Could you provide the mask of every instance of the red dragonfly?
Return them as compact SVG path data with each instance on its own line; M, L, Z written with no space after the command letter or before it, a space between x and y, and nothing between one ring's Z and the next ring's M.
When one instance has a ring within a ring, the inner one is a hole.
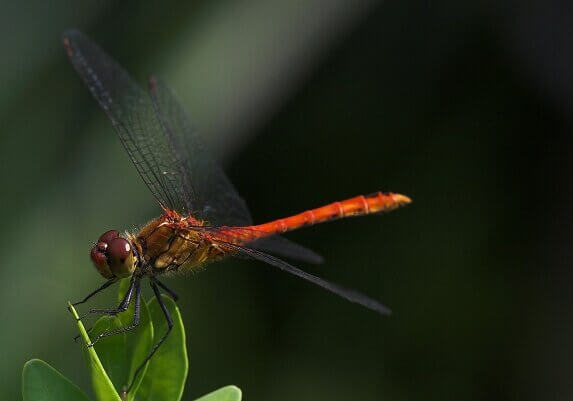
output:
M135 302L134 318L130 326L100 334L92 341L91 346L102 338L129 331L138 325L142 278L147 278L168 323L168 330L154 347L142 366L150 359L167 337L173 325L171 317L160 296L162 290L176 300L177 295L158 279L170 273L193 270L204 264L230 256L246 257L267 263L326 289L346 299L382 314L389 314L390 310L380 303L359 293L329 282L305 272L278 258L283 257L319 264L323 260L319 255L278 235L301 227L345 217L379 213L389 211L412 202L408 197L400 194L379 192L365 196L359 196L258 225L253 225L247 206L223 172L210 156L193 130L180 104L166 85L156 77L149 78L148 92L141 88L122 67L82 33L73 30L65 32L63 40L68 57L83 81L111 121L125 149L143 180L163 210L163 214L149 222L138 232L121 234L115 230L104 232L91 250L91 260L106 282L75 305L84 303L93 296L123 278L130 277L130 284L125 296L116 309L92 309L88 313L114 315L126 311L131 301Z

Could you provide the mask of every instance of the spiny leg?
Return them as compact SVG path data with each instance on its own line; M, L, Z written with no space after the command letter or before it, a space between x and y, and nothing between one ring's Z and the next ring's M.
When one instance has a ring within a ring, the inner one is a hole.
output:
M84 303L88 301L89 299L105 289L116 282L117 282L117 278L112 278L86 296L83 300L73 303L72 302L72 306L76 306ZM74 337L74 341L77 342L77 341L81 335L79 334ZM87 329L88 334L90 332L92 328ZM85 315L78 319L81 320Z
M127 332L132 330L138 326L140 321L140 311L141 293L140 278L136 277L134 281L135 293L135 300L134 317L131 324L128 326L113 330L101 333L87 346L92 347L96 342L103 338Z
M171 316L168 309L163 302L160 291L158 287L159 283L155 278L150 278L150 284L160 307L164 315L167 322L168 327L166 332L159 341L159 342L155 344L151 351L146 358L140 365L137 369L131 382L128 388L127 393L130 391L138 375L147 363L167 338L170 333L172 329L174 324Z
M74 306L85 303L86 302L92 297L102 291L109 286L117 281L117 279L116 278L112 278L86 296L83 300L73 303L72 302L72 306Z
M179 297L178 296L174 291L158 280L157 279L153 279L157 285L167 292L170 297L176 302L177 302Z
M82 315L82 316L77 319L81 320L91 314L102 314L114 316L121 312L125 312L130 304L133 292L135 286L136 276L134 275L131 279L130 284L126 293L123 299L120 303L117 308L111 309L92 309Z

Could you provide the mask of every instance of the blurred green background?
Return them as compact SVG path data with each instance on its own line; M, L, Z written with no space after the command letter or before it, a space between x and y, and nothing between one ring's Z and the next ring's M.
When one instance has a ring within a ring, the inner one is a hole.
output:
M79 299L102 282L87 257L93 241L107 229L133 230L161 212L122 150L110 124L69 64L61 45L61 32L73 26L86 32L142 82L152 72L161 74L175 89L200 132L250 206L256 223L378 189L405 193L414 199L413 205L388 215L340 221L295 232L288 236L326 256L323 266L303 266L307 271L360 290L391 306L395 315L386 319L257 262L229 261L211 265L202 273L167 281L181 296L180 306L187 329L190 371L184 399L190 400L225 384L237 384L249 400L572 400L573 331L569 234L573 224L573 174L571 129L573 100L572 11L557 1L499 2L324 0L296 1L201 1L183 2L34 0L26 2L2 2L0 18L0 114L2 142L0 147L2 288L0 292L0 400L20 399L20 369L28 358L43 358L87 390L87 374L66 302ZM113 290L91 303L106 306L116 297Z

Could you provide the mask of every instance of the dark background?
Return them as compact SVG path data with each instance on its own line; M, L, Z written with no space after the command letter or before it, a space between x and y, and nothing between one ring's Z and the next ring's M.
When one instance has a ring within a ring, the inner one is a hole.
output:
M293 233L288 237L320 252L327 260L323 266L301 266L310 272L363 291L392 307L395 315L386 319L257 262L228 261L212 265L201 273L168 281L183 296L180 305L188 336L190 371L184 399L188 400L227 384L237 384L249 400L572 400L573 331L569 234L573 223L571 116L573 104L573 11L568 3L556 1L505 2L407 1L308 1L82 2L37 0L23 3L4 2L0 19L0 120L2 124L0 155L2 288L0 292L0 399L19 399L21 366L28 359L41 357L88 390L87 372L65 302L80 298L103 281L89 264L88 249L101 233L112 228L133 230L161 212L126 157L109 123L69 65L61 45L61 33L70 26L84 30L141 81L151 72L159 73L175 88L185 108L249 205L257 223L363 193L384 190L406 193L415 200L409 207L387 215L340 221ZM116 296L112 290L93 304L106 305Z

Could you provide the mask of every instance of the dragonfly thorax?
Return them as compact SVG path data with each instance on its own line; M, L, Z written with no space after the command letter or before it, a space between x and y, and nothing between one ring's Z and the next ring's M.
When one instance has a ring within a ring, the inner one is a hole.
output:
M202 223L188 217L182 217L171 211L147 223L138 233L130 237L131 243L136 247L142 263L152 268L154 274L161 274L173 271L197 267L208 261L213 260L217 255L217 251L204 231L196 229Z
M110 230L101 235L96 243L92 248L90 255L92 262L101 275L107 279L128 277L132 275L137 265L137 258L133 246L129 240L120 236L118 231L114 230Z

